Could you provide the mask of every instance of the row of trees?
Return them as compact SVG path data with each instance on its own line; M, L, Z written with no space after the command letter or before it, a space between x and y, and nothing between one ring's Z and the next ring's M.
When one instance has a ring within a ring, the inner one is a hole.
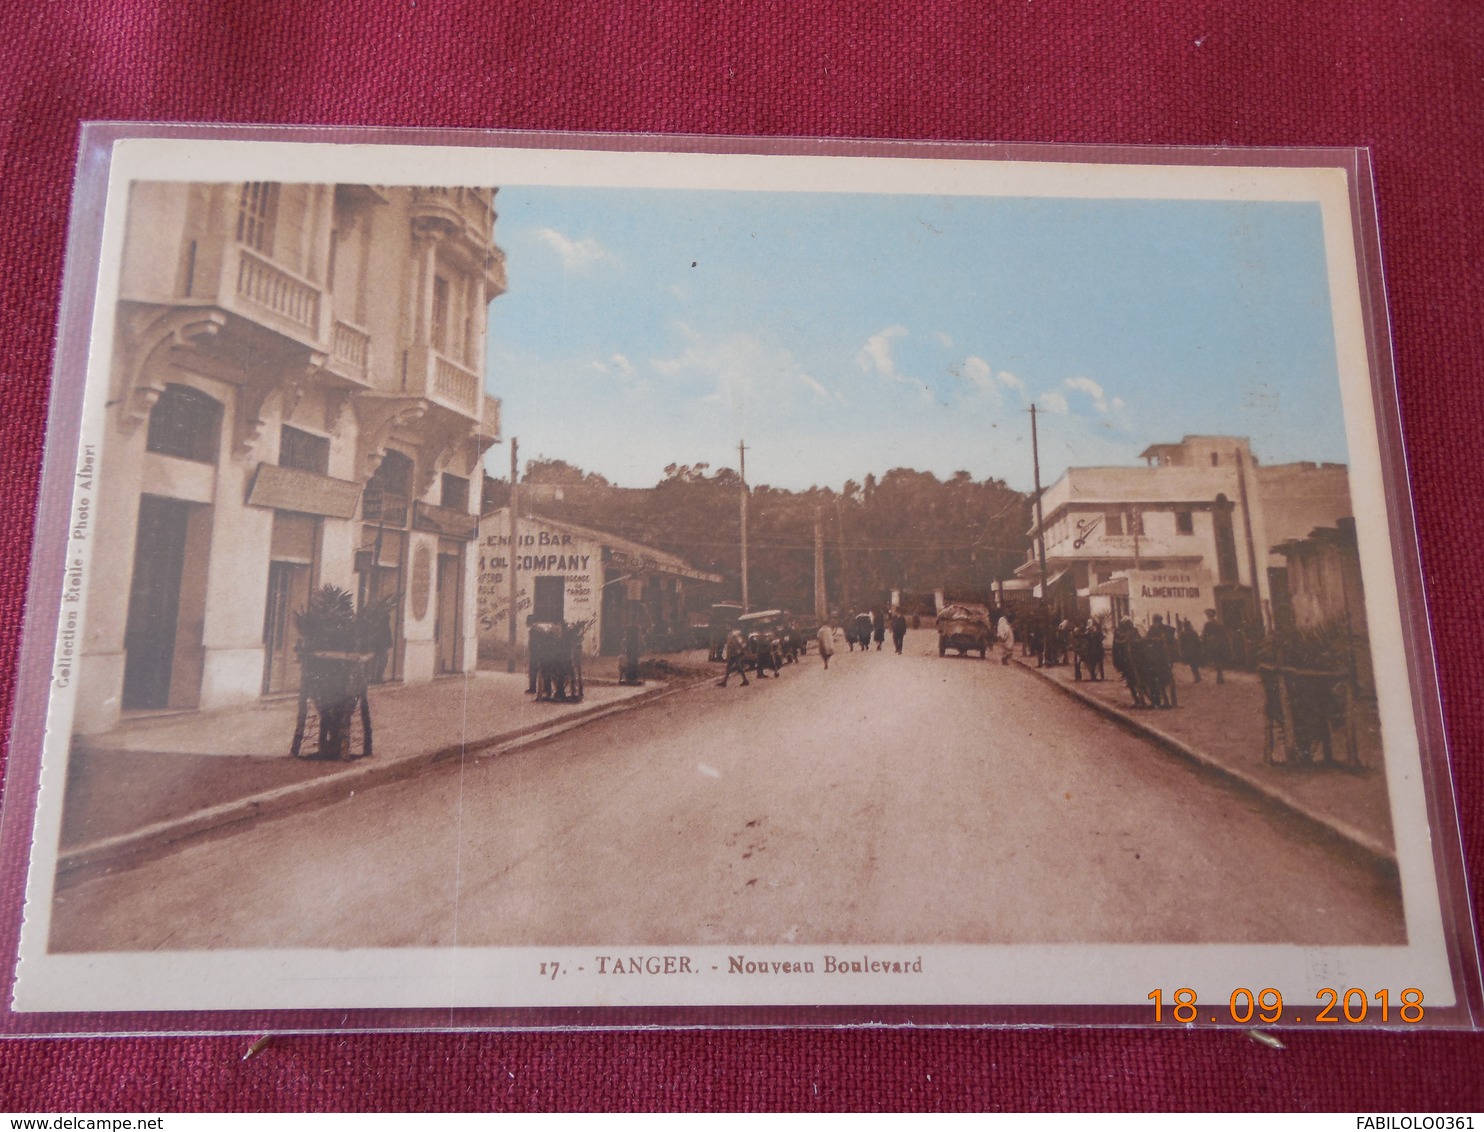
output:
M899 468L846 483L841 491L815 487L799 492L762 485L750 489L748 509L750 603L757 608L813 609L815 529L820 530L825 546L825 582L830 608L843 611L885 604L892 589L901 589L908 604L926 603L936 588L959 600L988 600L993 580L1009 577L1027 555L1030 499L997 480L974 481L966 471L941 480L931 473ZM655 487L629 490L562 460L539 459L528 462L520 484L522 509L619 534L678 555L699 568L723 575L726 581L716 599L740 597L741 480L735 469L673 463ZM509 481L485 477L484 509L502 508L509 500Z

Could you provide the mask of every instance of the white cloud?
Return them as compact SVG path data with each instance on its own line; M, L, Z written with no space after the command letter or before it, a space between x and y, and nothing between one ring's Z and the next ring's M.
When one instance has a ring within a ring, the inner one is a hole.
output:
M908 331L902 325L893 325L880 331L869 338L857 356L857 365L868 372L874 369L879 374L893 381L905 382L910 380L898 370L892 354L892 342L907 335Z
M595 359L588 363L588 368L606 376L614 376L624 379L633 379L637 374L637 369L624 355L616 353L605 359Z
M653 369L678 382L692 382L704 390L699 400L703 404L728 407L735 415L756 418L786 411L799 396L816 403L840 399L804 369L789 350L745 332L713 339L680 322L675 325L687 342L679 354L652 359Z
M1007 371L1001 370L997 376L997 380L1004 385L1017 391L1024 392L1024 383L1015 375Z
M555 251L568 271L575 272L585 272L596 262L606 257L607 253L599 243L591 237L574 241L555 229L544 227L536 230L535 235L551 249Z
M993 379L992 367L984 360L976 356L969 356L963 364L961 373L964 379L981 389L992 390L996 389Z
M945 332L939 331L935 333L935 337L940 344L945 348L951 348L954 342L953 338Z
M1067 388L1086 394L1092 400L1093 406L1097 412L1106 414L1109 410L1109 404L1106 398L1104 389L1095 381L1086 377L1068 378L1065 382Z
M1066 398L1059 393L1053 392L1044 392L1039 399L1039 406L1043 411L1056 414L1066 414L1070 411Z
M810 375L801 371L798 375L800 382L814 393L818 399L823 400L828 399L830 395L827 389Z

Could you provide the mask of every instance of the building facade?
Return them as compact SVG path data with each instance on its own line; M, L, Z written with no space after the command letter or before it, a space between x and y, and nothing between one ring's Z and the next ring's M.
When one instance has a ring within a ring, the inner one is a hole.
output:
M1261 467L1245 437L1187 436L1180 443L1153 445L1141 454L1146 466L1072 468L1042 493L1047 597L1063 616L1127 617L1146 626L1156 613L1172 624L1177 617L1201 624L1205 608L1215 608L1225 624L1260 631L1272 627L1274 586L1281 589L1286 562L1275 546L1352 514L1347 471L1343 465L1300 463ZM1043 526L1033 518L1030 557L1016 572L1021 578L1041 582L1039 551Z
M82 647L76 730L104 731L129 713L217 708L299 688L295 614L319 585L332 584L387 610L390 651L384 679L415 683L476 664L477 518L481 455L499 436L499 403L484 392L487 304L505 289L504 256L494 242L495 190L272 183L207 184L139 182L132 187L126 224L105 435L98 456L98 520Z
M585 623L584 648L588 655L615 655L623 649L625 631L632 625L640 629L641 641L673 640L686 621L688 587L721 584L722 576L695 569L677 556L618 536L567 522L531 515L519 516L514 553L510 539L509 507L488 512L480 521L479 556L479 624L482 650L488 655L505 655L509 644L510 572L516 577L516 649L525 650L528 640L527 621Z

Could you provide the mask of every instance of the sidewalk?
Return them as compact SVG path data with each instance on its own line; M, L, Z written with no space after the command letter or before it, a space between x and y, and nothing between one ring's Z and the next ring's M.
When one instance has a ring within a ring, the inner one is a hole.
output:
M375 754L349 762L296 759L288 756L297 710L297 696L279 697L228 710L157 715L131 719L106 734L75 738L69 761L59 864L61 871L113 862L204 831L336 797L413 774L430 763L477 752L487 754L528 744L649 700L696 679L713 677L702 651L663 657L675 671L666 680L647 680L641 687L619 685L616 658L598 658L585 663L585 694L581 704L538 702L526 694L527 674L490 670L414 686L386 685L370 689Z
M1159 743L1162 747L1248 789L1265 800L1325 830L1389 868L1395 868L1395 850L1376 707L1373 701L1357 700L1360 770L1319 765L1293 767L1264 761L1263 690L1256 674L1227 671L1223 685L1216 685L1213 671L1203 671L1201 683L1193 683L1187 665L1175 665L1178 707L1171 709L1132 708L1130 694L1109 660L1105 682L1075 681L1071 665L1037 669L1032 659L1015 658L1027 670Z

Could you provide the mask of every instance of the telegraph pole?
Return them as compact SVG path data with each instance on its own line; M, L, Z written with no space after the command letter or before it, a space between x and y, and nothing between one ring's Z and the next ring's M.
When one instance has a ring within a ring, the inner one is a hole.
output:
M1050 626L1047 587L1048 574L1046 565L1044 519L1039 464L1036 407L1033 403L1030 408L1033 451L1033 467L1041 590L1041 613L1042 627L1041 653L1037 663L1044 668Z
M510 448L511 472L509 510L508 551L508 639L507 674L516 672L517 628L516 622L518 591L516 575L516 564L518 525L518 439L512 436Z
M741 600L744 613L750 612L748 565L748 492L745 469L745 442L739 442L739 464L741 484L740 505L741 549Z
M814 600L816 620L822 625L827 621L828 615L827 598L824 567L825 565L823 528L820 508L816 504L814 516Z
M1248 496L1244 454L1239 447L1235 452L1235 461L1237 465L1239 497L1243 514L1245 540L1247 545L1249 572L1250 576L1254 611L1257 616L1258 626L1265 631L1269 628L1267 610L1263 607L1258 577L1258 567L1252 521Z

